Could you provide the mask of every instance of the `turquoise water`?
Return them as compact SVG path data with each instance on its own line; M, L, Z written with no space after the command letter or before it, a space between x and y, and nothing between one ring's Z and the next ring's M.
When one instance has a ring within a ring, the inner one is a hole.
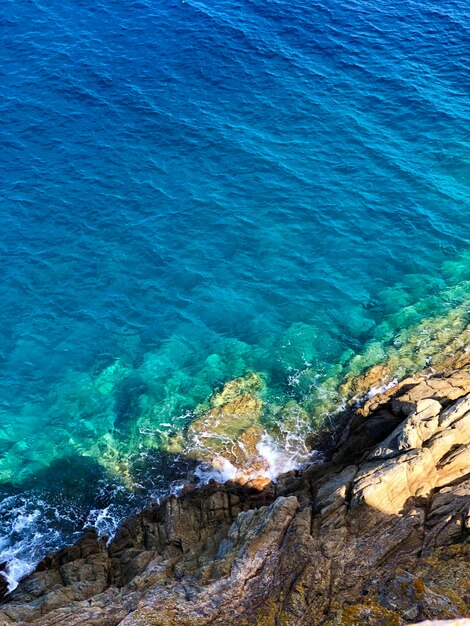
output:
M195 407L223 383L252 369L262 374L267 425L281 405L292 398L307 410L312 425L341 402L337 386L347 375L394 356L397 373L426 362L438 345L464 328L469 302L469 17L467 2L352 2L202 1L68 2L8 1L3 4L1 167L0 239L2 290L0 337L0 560L11 560L10 575L16 578L48 550L72 539L88 523L107 533L121 517L185 473L187 465L160 451L166 436L193 420Z

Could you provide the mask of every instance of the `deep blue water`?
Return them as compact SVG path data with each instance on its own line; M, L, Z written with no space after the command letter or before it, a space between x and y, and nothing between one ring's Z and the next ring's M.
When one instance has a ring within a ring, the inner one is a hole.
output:
M99 517L103 526L170 481L170 471L157 455L147 462L152 431L173 427L220 384L251 369L262 372L268 382L268 403L293 397L315 415L329 382L349 368L358 371L385 358L417 332L426 334L427 328L460 326L469 300L470 5L464 0L447 1L277 0L177 1L4 0L1 10L0 249L1 253L0 406L0 551L19 571ZM103 448L121 457L141 453L145 459L139 496L130 496L109 469L116 459L103 461Z

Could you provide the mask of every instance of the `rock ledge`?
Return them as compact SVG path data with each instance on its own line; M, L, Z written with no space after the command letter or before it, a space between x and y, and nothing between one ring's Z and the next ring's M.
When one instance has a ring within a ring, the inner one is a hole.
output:
M180 498L173 497L125 521L109 547L90 531L75 545L47 557L0 606L0 625L135 626L200 626L236 624L240 626L343 626L352 625L398 626L426 620L451 620L449 624L464 624L470 613L470 354L466 353L442 365L439 370L405 379L385 393L374 396L345 418L339 440L326 462L310 466L302 475L293 471L262 490L230 483L186 490Z

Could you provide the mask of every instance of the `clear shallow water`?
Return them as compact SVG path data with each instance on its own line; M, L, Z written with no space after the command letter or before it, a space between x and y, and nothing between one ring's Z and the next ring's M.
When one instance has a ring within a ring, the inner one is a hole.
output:
M408 368L416 354L414 336L423 344L438 333L450 336L465 324L469 299L469 14L467 2L326 2L170 2L15 2L3 3L0 176L2 191L0 209L2 294L0 344L0 554L12 561L12 577L90 522L107 531L118 518L166 486L180 471L154 451L161 435L190 421L192 411L220 384L251 369L262 373L267 382L267 412L294 397L313 417L323 413L343 376L402 352ZM139 489L129 492L126 480L128 458L133 458Z

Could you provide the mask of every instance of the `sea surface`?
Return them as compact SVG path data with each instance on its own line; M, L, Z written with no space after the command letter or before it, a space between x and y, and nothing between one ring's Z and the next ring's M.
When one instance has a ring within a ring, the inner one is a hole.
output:
M89 524L110 535L121 517L163 492L188 469L161 449L159 441L190 423L196 407L229 380L255 370L266 382L265 405L273 420L281 403L294 400L306 411L314 428L342 403L337 387L345 377L392 358L397 376L432 361L433 353L467 324L470 299L470 6L467 0L128 0L4 0L1 7L0 82L0 277L0 562L7 560L10 587L48 551L75 539Z

